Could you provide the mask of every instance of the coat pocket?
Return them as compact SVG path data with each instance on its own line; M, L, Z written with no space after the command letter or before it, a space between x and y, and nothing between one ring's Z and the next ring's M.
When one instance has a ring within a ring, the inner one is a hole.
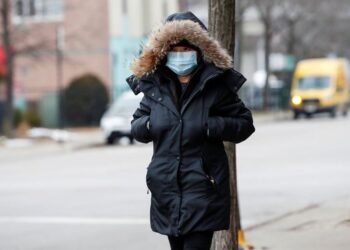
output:
M225 151L222 156L218 157L217 151L211 153L203 149L201 155L201 160L202 172L213 189L216 190L219 194L223 195L227 192L230 192L227 189L229 178L229 169L227 155L226 157ZM209 153L211 155L205 155Z
M169 157L153 157L147 168L146 176L146 180L147 186L152 194L156 196L161 196L163 193L170 192L174 189L174 184L176 180L174 176L173 172L177 163L169 161Z
M201 156L200 159L201 164L201 168L202 174L203 174L210 185L214 190L217 190L217 182L216 180L210 172L210 171L206 162L203 156Z

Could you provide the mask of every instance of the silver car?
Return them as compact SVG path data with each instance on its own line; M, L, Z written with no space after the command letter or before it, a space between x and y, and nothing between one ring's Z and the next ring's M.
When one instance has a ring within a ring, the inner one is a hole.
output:
M138 107L143 95L141 91L137 96L131 91L127 91L120 95L118 99L109 107L103 115L100 121L100 126L104 132L105 142L108 144L113 144L121 138L124 137L128 137L130 141L130 145L134 143L134 139L131 134L131 124L132 116L134 112Z

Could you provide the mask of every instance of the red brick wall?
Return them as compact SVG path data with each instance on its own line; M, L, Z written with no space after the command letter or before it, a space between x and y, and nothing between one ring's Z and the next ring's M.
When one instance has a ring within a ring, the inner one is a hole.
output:
M56 58L52 50L55 48L55 29L57 25L62 24L64 28L65 38L64 44L65 52L63 68L63 83L65 86L74 78L86 73L93 73L102 79L106 84L107 88L111 87L109 55L108 51L109 47L108 4L108 0L66 0L65 5L64 20L59 22L33 23L28 25L26 31L18 31L18 27L14 28L13 38L15 46L19 49L29 48L28 46L35 45L35 51L36 57L30 56L27 53L16 57L15 80L20 86L28 100L36 100L48 91L53 91L57 90L57 81ZM42 44L38 50L37 46L38 44Z

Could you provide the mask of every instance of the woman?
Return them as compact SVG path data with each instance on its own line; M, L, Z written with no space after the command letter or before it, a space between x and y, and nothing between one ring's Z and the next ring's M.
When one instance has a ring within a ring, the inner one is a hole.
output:
M147 169L146 182L151 194L150 221L152 231L167 235L172 249L209 249L214 231L229 229L230 199L228 161L224 148L223 140L239 143L245 140L255 131L251 113L236 94L246 79L232 68L232 58L225 49L220 46L219 42L209 36L207 29L201 21L191 12L179 12L169 16L165 23L153 30L141 54L130 64L133 74L126 79L130 87L136 95L140 92L145 93L138 108L134 113L131 123L131 133L137 141L145 143L153 141L153 156Z

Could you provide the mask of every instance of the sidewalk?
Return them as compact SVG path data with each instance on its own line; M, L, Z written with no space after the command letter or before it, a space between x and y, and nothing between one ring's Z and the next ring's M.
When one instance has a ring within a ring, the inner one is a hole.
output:
M52 139L46 138L39 138L35 139L31 138L23 138L8 140L4 138L0 138L0 162L9 159L20 158L34 156L41 156L54 153L62 153L69 152L80 149L98 146L103 146L105 142L103 133L101 128L97 127L81 127L79 128L68 128L63 131L57 130L57 137L63 137L67 136L68 140L61 143ZM276 122L291 119L291 112L277 111L275 112L254 112L253 115L254 123L258 124Z
M52 139L46 138L19 138L8 140L3 138L0 142L0 162L4 162L7 160L13 160L26 158L28 159L32 157L40 156L40 157L53 154L59 154L69 152L80 149L89 147L100 146L104 144L104 136L102 130L97 127L92 128L69 128L64 130L67 132L69 139L64 142L59 142Z
M247 240L254 245L256 250L319 250L350 250L350 196L339 198L319 204L310 206L302 210L290 213L275 219L268 222L245 229L245 235Z
M274 122L278 121L291 120L293 116L292 112L290 111L274 111L266 112L254 111L252 112L254 123L259 123Z

